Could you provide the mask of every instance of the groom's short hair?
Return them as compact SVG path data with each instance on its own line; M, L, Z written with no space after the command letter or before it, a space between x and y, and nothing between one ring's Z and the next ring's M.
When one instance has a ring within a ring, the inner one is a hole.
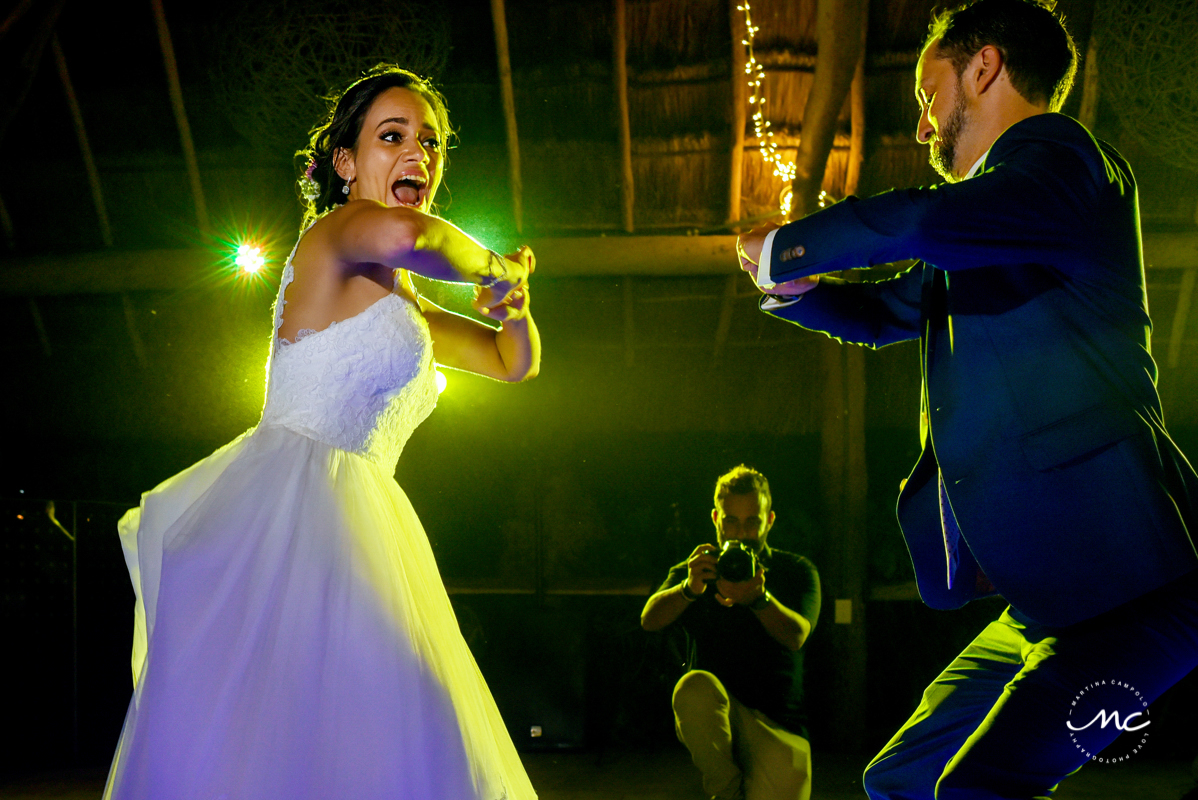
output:
M986 45L992 45L1001 53L1013 88L1028 101L1034 103L1047 102L1050 111L1060 111L1073 84L1077 66L1077 49L1060 15L1052 10L1054 4L1033 0L977 0L934 15L923 47L939 39L938 56L951 61L959 78L976 53Z
M717 506L723 498L731 494L743 495L756 493L763 497L765 507L763 511L772 507L772 501L768 481L762 473L741 463L717 479L714 496L714 500Z

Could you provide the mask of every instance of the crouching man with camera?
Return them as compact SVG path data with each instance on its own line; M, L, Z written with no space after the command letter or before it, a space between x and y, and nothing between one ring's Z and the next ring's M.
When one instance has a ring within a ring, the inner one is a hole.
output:
M701 772L706 793L720 800L808 800L811 764L802 691L802 647L817 622L821 601L819 579L815 566L805 557L767 547L767 535L775 520L768 483L764 475L742 464L717 480L712 517L720 546L700 545L686 561L673 567L661 589L647 601L640 620L645 631L659 631L677 623L686 631L691 645L689 668L674 688L673 703L677 733Z

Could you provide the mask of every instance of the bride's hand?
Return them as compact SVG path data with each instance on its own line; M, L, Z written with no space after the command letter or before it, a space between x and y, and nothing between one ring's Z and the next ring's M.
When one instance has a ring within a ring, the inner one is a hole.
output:
M535 257L530 247L522 245L516 252L502 256L492 253L492 259L503 259L504 265L498 270L504 277L488 286L476 288L476 298L481 297L487 298L480 303L488 308L494 308L506 302L512 294L527 284L528 277L535 271ZM477 310L483 311L476 305Z
M524 274L519 281L500 281L490 287L475 286L475 296L472 306L481 314L497 321L502 321L522 318L527 314L528 290L527 278L535 271L535 256L529 246L522 246L516 252L504 256L506 261L515 262L521 266L510 271Z
M475 287L475 298L472 304L476 311L489 319L501 322L517 320L525 317L529 312L529 290L528 283L512 290L506 297L495 303L493 290L480 287Z

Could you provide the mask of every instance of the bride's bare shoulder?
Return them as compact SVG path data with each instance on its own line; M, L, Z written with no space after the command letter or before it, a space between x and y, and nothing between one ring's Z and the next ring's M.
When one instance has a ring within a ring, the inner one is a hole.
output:
M371 239L379 232L375 229L386 220L388 209L383 205L367 200L352 200L323 215L303 233L295 259L303 257L305 261L317 254L322 261L327 261L332 266L359 262L364 239Z
M297 277L302 273L310 275L334 271L340 268L338 240L340 235L342 207L324 215L302 233L292 260L292 265Z

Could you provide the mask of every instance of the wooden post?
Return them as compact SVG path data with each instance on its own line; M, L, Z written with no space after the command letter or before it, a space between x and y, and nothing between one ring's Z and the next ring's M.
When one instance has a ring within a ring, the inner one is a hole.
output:
M52 348L40 309L34 298L28 298L28 306L33 322L44 356L49 359L52 355Z
M135 356L140 366L144 369L149 365L144 344L137 327L135 311L129 294L122 292L121 297L127 329Z
M791 216L796 219L817 209L817 201L837 127L837 122L852 80L862 42L861 29L867 9L865 0L818 0L817 25L818 51L812 87L808 96L802 120L802 136L796 157L796 174L792 184L793 198Z
M198 227L201 233L207 234L210 229L206 203L200 178L196 153L184 104L175 53L161 0L151 0L160 45L163 55L172 107L179 131L181 144L194 203Z
M15 230L13 222L2 197L0 197L0 229L3 233L6 247L10 250L15 249L16 244L15 239Z
M730 330L736 300L738 296L737 291L737 274L732 274L727 277L725 284L725 289L722 299L719 319L717 326L712 362L713 371L718 367L722 350L726 343Z
M1083 88L1082 99L1079 114L1079 121L1089 130L1093 131L1097 118L1099 91L1098 55L1099 38L1096 32L1092 32L1086 49L1083 77Z
M866 38L868 27L868 13L862 14L861 49L850 87L850 106L851 122L850 147L844 191L846 196L857 194L864 157L866 115L865 84Z
M60 79L62 83L78 141L84 161L94 205L97 213L103 244L109 248L113 245L112 234L101 187L99 175L90 146L80 107L71 82L64 54L56 33L51 38L51 45Z
M624 359L626 367L632 367L634 363L634 343L635 335L634 312L634 297L633 284L634 280L632 276L625 276L622 281L624 320Z
M830 643L837 668L832 693L839 712L829 734L838 747L858 752L865 743L867 648L865 622L868 570L868 546L866 524L868 481L865 444L865 352L860 346L826 346L827 383L825 387L821 461L821 477L829 545L825 551L828 564L821 565L830 594L831 630ZM850 87L851 134L845 194L852 194L858 191L865 141L865 45L868 21L867 8L862 8L858 21L859 50ZM858 275L849 275L848 280L860 280ZM821 54L826 43L821 37Z
M744 153L745 131L747 120L747 101L746 46L747 33L745 29L743 12L739 0L730 0L729 4L732 45L731 64L731 102L732 106L729 198L727 222L732 223L740 220Z
M823 600L827 615L821 622L830 633L828 638L834 663L838 664L832 687L832 697L837 713L830 723L829 737L831 746L856 753L864 746L866 713L866 670L865 607L867 571L866 500L868 481L865 460L864 400L865 396L864 353L861 347L824 343L825 376L820 465L821 486L827 542L820 568L829 595Z
M628 96L627 59L626 0L615 0L614 19L613 74L617 106L621 160L621 200L623 229L630 234L634 229L634 188L631 149L631 140Z
M1172 370L1180 365L1180 355L1184 333L1198 277L1198 267L1191 267L1183 271L1176 308L1171 327L1167 363Z
M506 136L509 166L509 181L511 186L514 220L517 233L523 232L522 181L518 134L505 11L504 0L491 0L491 5L497 53L501 93L506 129Z

